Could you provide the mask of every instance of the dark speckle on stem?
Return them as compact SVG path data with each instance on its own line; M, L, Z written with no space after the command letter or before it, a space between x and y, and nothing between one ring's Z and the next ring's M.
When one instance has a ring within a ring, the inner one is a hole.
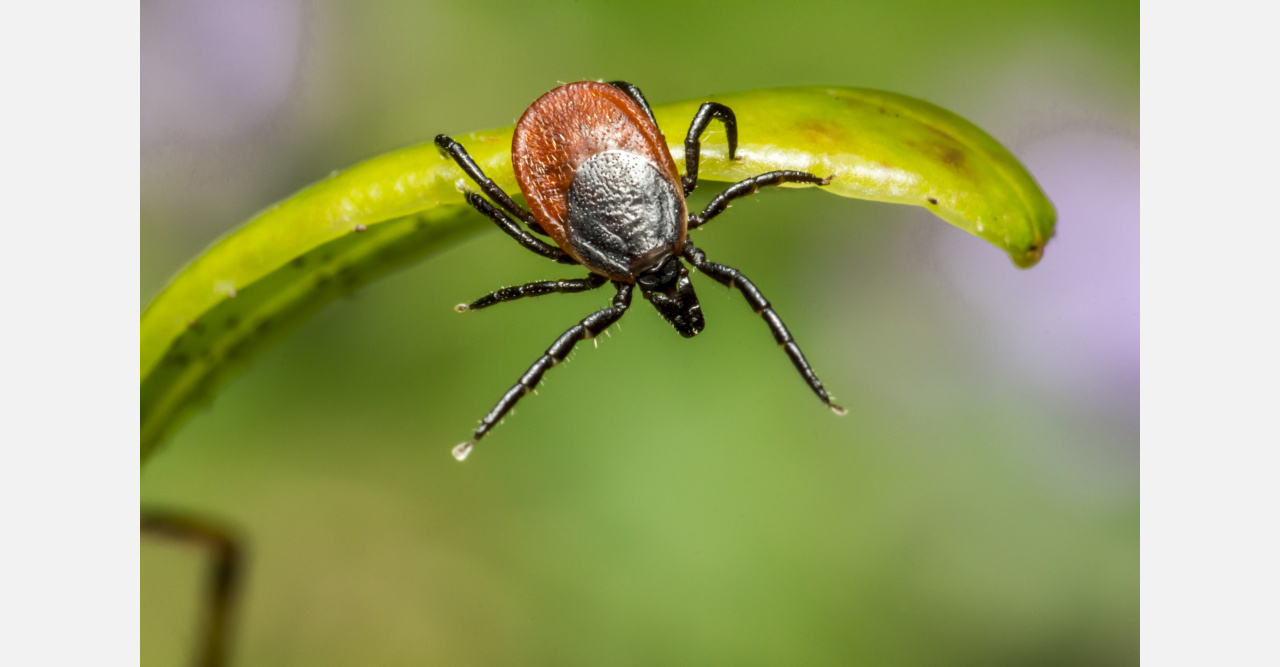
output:
M232 360L238 360L244 355L248 347L250 339L244 338L227 348L226 358Z
M926 197L927 201L932 205L937 205L939 201L935 198L931 197Z

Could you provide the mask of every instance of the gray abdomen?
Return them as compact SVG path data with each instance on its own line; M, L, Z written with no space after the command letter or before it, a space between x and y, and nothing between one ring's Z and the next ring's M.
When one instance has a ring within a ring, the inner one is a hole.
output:
M568 192L567 225L568 241L585 265L615 279L632 278L674 253L685 223L685 206L676 184L645 158L634 153L616 150L599 153L586 160L576 172Z

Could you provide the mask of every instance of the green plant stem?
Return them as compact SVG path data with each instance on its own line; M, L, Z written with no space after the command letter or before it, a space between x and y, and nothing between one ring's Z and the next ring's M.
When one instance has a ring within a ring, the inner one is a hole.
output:
M309 187L266 210L210 247L177 275L144 311L141 320L141 461L145 462L193 409L209 399L248 360L327 303L392 270L421 259L470 234L493 226L464 203L463 192L475 186L429 142L376 157ZM723 131L715 124L703 138L699 178L710 181L736 181L771 170L792 169L835 177L824 191L843 196L925 207L944 220L1003 249L1020 268L1036 264L1054 230L1055 210L1029 173L1005 148L973 124L934 105L896 94L851 88L810 87L750 91L658 106L653 110L677 163L683 166L683 134L701 102L718 101L734 109L739 123L739 159L729 162ZM512 127L457 136L484 171L508 192L518 193L510 161Z

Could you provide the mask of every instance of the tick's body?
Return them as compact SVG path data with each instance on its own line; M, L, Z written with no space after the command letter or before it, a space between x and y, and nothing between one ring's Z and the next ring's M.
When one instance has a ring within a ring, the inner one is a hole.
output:
M536 220L557 245L593 272L621 282L634 283L637 275L679 251L687 233L687 210L679 185L679 174L661 133L642 107L616 87L596 82L580 82L559 87L537 100L521 117L513 136L512 165L520 187Z
M578 341L598 335L626 313L635 286L682 336L692 337L704 329L702 311L681 258L720 283L741 288L750 305L766 322L811 389L838 415L845 411L834 405L787 330L758 289L737 270L711 262L687 238L687 233L724 211L731 200L754 193L759 187L790 182L824 185L830 181L805 172L775 171L736 183L718 196L697 216L689 216L684 199L696 187L701 133L714 118L725 123L730 160L736 155L737 125L731 109L708 101L697 112L685 141L686 174L682 179L640 89L624 82L578 82L559 87L538 99L521 117L513 138L512 165L530 211L520 208L477 167L460 144L441 134L435 140L498 205L556 243L552 246L532 236L481 196L470 192L466 200L529 250L564 264L580 264L592 272L587 278L532 283L495 292L457 310L479 309L504 301L550 293L587 291L612 281L618 291L611 307L595 312L564 333L486 415L472 439L453 450L460 461L520 398L535 387L546 370L562 361Z

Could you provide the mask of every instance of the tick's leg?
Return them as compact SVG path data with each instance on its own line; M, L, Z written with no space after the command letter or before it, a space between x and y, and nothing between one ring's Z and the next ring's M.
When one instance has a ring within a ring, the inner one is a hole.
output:
M596 337L621 317L630 306L633 284L615 282L617 292L610 308L603 309L588 316L562 334L526 372L512 388L508 390L489 413L483 418L472 439L454 448L453 455L460 461L467 457L476 443L513 408L520 399L535 388L546 371L563 361L576 344L582 340Z
M574 293L587 291L599 288L609 280L597 274L590 274L586 279L559 280L536 282L500 289L484 296L468 304L460 304L454 308L459 312L482 309L499 303L529 297L533 297L556 293Z
M527 249L546 258L565 264L579 264L572 257L559 248L538 239L522 229L504 213L496 208L487 200L475 193L467 193L466 198L468 203L495 222L500 228Z
M704 253L690 242L686 242L683 253L684 257L700 271L717 281L731 287L738 287L754 311L766 321L777 343L787 354L808 385L823 403L838 415L846 415L846 410L833 402L780 318L760 291L738 270L724 265L708 261Z
M508 212L517 217L537 233L547 235L534 218L531 212L516 204L496 183L486 176L460 143L445 135L441 134L436 136L434 141L438 147L452 157L459 166L481 189L487 196Z
M608 84L619 89L625 93L643 109L656 127L656 120L646 99L638 87L626 81L612 81Z
M689 217L688 228L693 230L725 211L732 200L754 194L762 187L779 185L783 183L806 183L824 186L830 183L832 177L822 178L810 173L796 171L782 170L763 174L735 183L715 197L700 214Z
M238 602L240 581L243 564L243 552L238 539L225 527L200 519L176 513L151 510L141 514L141 532L179 541L193 543L212 553L213 560L210 566L206 587L206 607L202 630L203 637L196 665L203 667L216 667L226 664L233 613Z
M736 156L737 140L737 127L735 115L729 107L715 102L706 102L701 106L693 119L685 141L686 174L681 181L686 197L696 189L700 156L700 136L714 118L723 122L727 136L729 159L733 160Z

